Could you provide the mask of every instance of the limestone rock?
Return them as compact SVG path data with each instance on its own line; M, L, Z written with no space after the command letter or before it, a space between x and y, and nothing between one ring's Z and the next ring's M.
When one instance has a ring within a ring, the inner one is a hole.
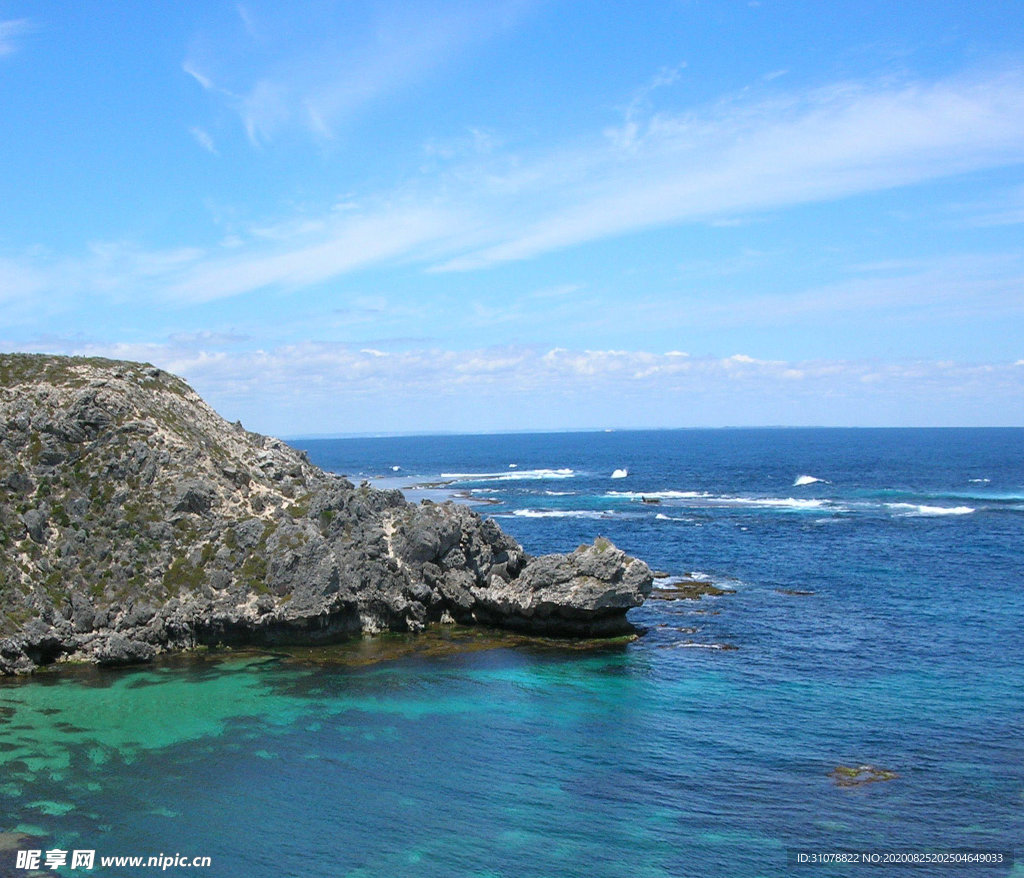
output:
M21 673L65 657L120 665L149 659L159 652L206 644L323 643L367 631L416 631L433 622L450 621L496 625L539 634L601 636L631 630L624 613L642 602L652 585L649 568L602 540L569 554L532 558L493 522L455 503L410 505L398 491L381 491L317 469L301 451L222 420L181 380L152 366L107 360L0 354L0 673Z

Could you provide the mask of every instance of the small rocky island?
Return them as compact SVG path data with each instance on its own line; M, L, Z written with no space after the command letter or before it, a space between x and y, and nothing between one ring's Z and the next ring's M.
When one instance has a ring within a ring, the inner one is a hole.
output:
M601 539L566 555L530 556L495 524L460 504L409 504L398 490L381 491L320 470L300 451L221 419L183 380L145 363L0 353L0 674L26 673L60 659L117 664L146 661L161 652L210 645L317 644L384 630L419 631L429 623L482 624L549 636L600 637L632 632L625 613L649 595L653 578L647 566Z

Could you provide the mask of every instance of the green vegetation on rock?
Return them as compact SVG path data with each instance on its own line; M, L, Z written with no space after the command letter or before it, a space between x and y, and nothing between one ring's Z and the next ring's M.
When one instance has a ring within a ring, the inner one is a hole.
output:
M465 507L448 504L410 506L397 490L382 492L318 470L300 451L221 419L181 380L151 365L98 359L0 353L0 673L24 672L58 659L115 664L147 660L158 652L219 643L323 643L364 631L416 631L442 619L586 636L625 633L625 610L639 603L650 586L649 570L604 540L566 556L546 556L533 565L518 543Z

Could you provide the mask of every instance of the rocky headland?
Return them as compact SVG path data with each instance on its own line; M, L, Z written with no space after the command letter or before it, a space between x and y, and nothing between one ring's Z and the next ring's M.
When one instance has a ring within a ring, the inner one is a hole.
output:
M600 637L631 632L625 613L650 594L650 569L602 539L564 555L530 556L495 524L460 504L409 504L399 491L381 491L320 470L300 451L221 419L183 380L145 363L0 353L0 674L26 673L61 659L119 664L148 660L158 653L207 645L317 644L384 630L419 631L430 623L481 624L549 636Z

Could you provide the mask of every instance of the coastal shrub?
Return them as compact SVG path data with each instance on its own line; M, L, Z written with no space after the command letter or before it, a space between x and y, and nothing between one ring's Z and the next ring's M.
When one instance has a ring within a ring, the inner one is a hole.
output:
M308 501L309 495L306 496L288 505L285 510L291 517L296 519L308 517L309 509Z
M185 558L178 558L173 562L164 575L162 580L164 588L173 595L179 595L182 589L194 590L201 585L205 577L201 568L194 567Z
M213 542L206 542L201 551L200 562L201 566L207 564L214 556L216 550Z
M240 573L242 584L247 588L260 594L267 594L270 590L266 583L267 569L266 559L260 555L253 554L248 557L243 564Z
M258 549L263 550L266 548L267 542L271 535L277 530L278 524L273 521L267 521L264 525L264 530L257 545Z
M38 433L34 433L29 442L27 450L31 461L34 465L38 464L42 449L42 443Z

